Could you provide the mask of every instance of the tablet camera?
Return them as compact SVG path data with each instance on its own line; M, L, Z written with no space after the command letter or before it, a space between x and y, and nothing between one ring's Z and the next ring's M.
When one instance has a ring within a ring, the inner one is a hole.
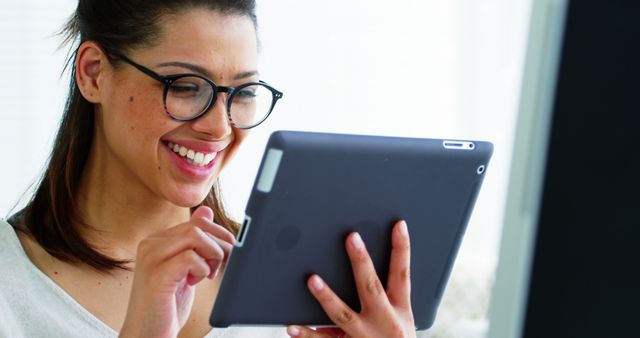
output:
M480 165L477 169L477 173L478 175L482 175L485 171L485 167L484 165Z
M459 150L463 150L467 151L474 150L475 146L474 142L466 141L454 141L444 140L443 143L444 148L448 149Z

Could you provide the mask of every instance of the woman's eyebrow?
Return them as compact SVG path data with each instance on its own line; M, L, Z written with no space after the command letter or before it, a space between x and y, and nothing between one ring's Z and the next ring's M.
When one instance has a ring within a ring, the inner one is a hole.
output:
M179 67L187 69L204 76L211 77L211 74L204 68L197 65L192 64L183 62L175 61L171 61L169 62L165 62L158 64L157 63L157 67Z
M159 67L179 67L187 69L192 71L196 73L207 77L212 79L212 74L208 72L205 68L194 64L176 61L171 61L169 62L164 62L156 65ZM250 77L258 74L258 70L251 70L253 71L248 71L237 74L233 77L233 80L238 80Z
M233 77L233 80L238 80L254 76L259 74L257 70L251 70L253 71L248 71L237 74Z

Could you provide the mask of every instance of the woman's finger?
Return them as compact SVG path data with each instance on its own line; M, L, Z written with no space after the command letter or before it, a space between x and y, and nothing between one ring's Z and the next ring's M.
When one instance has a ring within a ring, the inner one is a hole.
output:
M217 238L234 245L236 240L234 235L228 230L222 226L209 220L202 217L198 218L192 218L190 222L191 222L200 228L204 231L211 234Z
M310 328L303 326L297 326L293 325L287 327L287 333L290 337L303 338L340 338L344 337L344 332L342 331L338 334L334 334L331 332L324 331L320 329L314 330Z
M359 332L362 324L357 313L355 312L337 296L323 280L319 276L314 274L307 280L307 285L313 295L318 301L325 312L332 321L343 330L347 332Z
M149 237L140 242L138 257L142 257L142 265L152 267L161 263L187 250L193 251L207 261L216 261L220 262L224 261L226 255L224 251L216 241L199 228L194 226L189 227L185 226L182 233L171 237Z
M406 221L400 221L396 223L392 232L392 248L390 266L387 283L387 292L389 300L393 306L409 310L411 309L411 304L410 291L411 287L410 274L410 241Z
M195 285L210 274L210 265L199 255L192 250L186 250L163 263L162 269L163 273L159 277L167 279L170 284L180 283L186 276L187 282L191 285Z
M184 235L189 232L195 230L194 227L201 229L207 236L219 244L219 245L223 250L226 256L228 256L232 250L235 240L235 236L223 227L215 223L211 223L202 217L201 219L193 219L189 222L181 224L157 233L151 236L153 238L167 238L171 240ZM220 236L222 237L217 237L216 235Z
M346 245L348 254L352 267L355 281L363 313L369 310L383 310L391 307L384 288L378 276L372 261L368 253L364 243L360 235L356 231L348 236Z
M162 231L155 234L155 236L164 237L169 237L179 235L184 229L184 227L196 226L200 228L205 232L210 234L232 245L235 243L235 236L228 230L224 227L214 222L210 219L205 217L206 216L205 212L199 211L204 208L202 207L196 210L189 221Z
M205 233L218 244L223 251L224 253L224 260L225 262L228 258L230 254L233 249L233 245L232 244L213 236L208 233Z

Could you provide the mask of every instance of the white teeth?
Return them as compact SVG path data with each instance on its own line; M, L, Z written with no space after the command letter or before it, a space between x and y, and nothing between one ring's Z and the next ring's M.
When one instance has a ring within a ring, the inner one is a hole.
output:
M206 154L204 158L203 162L205 165L210 163L216 156L216 153L212 153L210 154Z
M204 158L204 154L200 152L197 152L195 155L194 160L193 158L195 164L201 165L203 162Z
M205 166L209 164L216 158L217 154L216 152L207 154L201 152L197 152L180 145L169 142L167 144L170 149L184 158L185 156L188 163L198 166Z

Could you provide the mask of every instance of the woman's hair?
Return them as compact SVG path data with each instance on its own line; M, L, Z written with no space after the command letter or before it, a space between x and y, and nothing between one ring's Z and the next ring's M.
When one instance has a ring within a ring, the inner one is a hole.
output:
M73 45L66 67L71 66L71 77L69 94L48 164L34 195L25 208L13 216L10 221L16 229L24 232L36 240L48 253L61 260L74 263L84 263L100 271L109 271L115 268L124 268L128 261L116 260L99 252L80 235L79 227L89 227L78 208L78 190L91 148L94 131L94 106L81 95L75 77L76 48L80 43L90 40L96 42L109 52L125 53L136 48L151 46L156 43L163 30L161 17L168 14L178 14L190 9L202 8L218 11L224 14L248 16L257 27L254 0L79 0L78 7L61 31L65 43ZM228 217L222 203L218 180L202 203L214 210L216 222L236 234L240 226Z

